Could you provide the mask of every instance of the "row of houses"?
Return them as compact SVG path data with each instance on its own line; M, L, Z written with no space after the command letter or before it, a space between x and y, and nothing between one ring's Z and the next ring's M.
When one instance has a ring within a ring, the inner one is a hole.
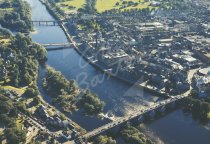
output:
M64 129L68 127L73 128L73 126L66 120L61 120L60 116L56 114L53 116L49 116L48 112L46 111L46 107L42 105L40 105L38 109L38 111L42 118L43 119L45 120L46 124L52 125L52 126Z
M179 15L177 12L171 12L172 10L167 13L163 10L159 10L153 15L149 15L141 17L132 17L132 20L126 18L122 19L118 18L106 19L97 19L98 26L99 24L101 28L97 30L81 29L83 28L77 29L75 26L76 32L76 37L82 41L84 45L80 51L84 51L84 55L91 58L95 63L105 69L117 74L120 77L125 78L134 83L140 79L144 78L143 82L148 81L148 85L150 85L158 90L161 89L171 89L176 90L172 93L183 92L189 89L189 85L187 77L189 70L200 67L207 61L205 57L208 53L209 42L206 39L206 46L202 43L198 44L198 41L192 41L189 37L205 35L205 32L209 30L202 25L207 22L206 9L199 9L204 6L198 5L194 7L195 10L188 9ZM179 73L179 76L184 75L184 79L177 81L175 85L171 85L171 88L168 88L166 82L170 81L168 75L173 75L174 72ZM130 13L121 15L125 17ZM155 84L157 83L162 83L159 85Z

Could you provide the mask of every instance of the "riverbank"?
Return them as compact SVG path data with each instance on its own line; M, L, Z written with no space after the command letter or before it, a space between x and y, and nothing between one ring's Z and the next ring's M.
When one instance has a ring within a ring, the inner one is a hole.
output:
M158 91L153 89L146 86L140 85L142 84L137 84L134 82L124 78L116 75L111 72L107 71L104 69L99 65L94 63L86 57L83 53L79 48L75 41L74 41L72 37L69 33L68 29L59 17L52 9L53 9L52 6L47 5L49 4L48 2L44 2L41 0L40 0L47 8L47 9L50 13L54 13L51 15L53 15L55 19L61 21L60 26L61 28L64 32L69 42L73 44L74 48L79 55L83 58L90 64L94 67L99 70L103 73L109 76L126 83L132 86L134 85L138 87L146 92L148 92L154 95L156 95L163 98L169 98L171 97L166 94L167 93L162 93Z
M133 90L128 92L130 86L113 78L106 79L109 76L103 74L85 61L74 49L65 49L67 50L52 51L47 54L48 59L47 64L62 72L68 79L76 79L81 88L88 88L92 91L98 94L102 99L106 101L107 105L105 111L109 113L110 112L114 114L121 114L120 112L126 110L123 108L131 108L126 105L128 103L136 109L130 109L132 111L139 110L138 106L142 106L148 102L147 98L151 99L155 97L153 96L146 93L142 94L140 90L133 92ZM172 113L150 123L146 126L148 134L158 134L153 137L158 137L163 140L163 143L156 143L159 144L167 143L174 144L178 143L183 144L189 143L194 144L200 143L208 144L210 138L206 135L210 134L194 120L190 116L189 118L181 111L180 114ZM60 27L41 27L37 26L35 27L39 34L32 34L32 39L38 43L62 43L67 42L66 37ZM80 111L76 112L76 113L69 115L70 119L76 122L83 127L88 130L88 131L101 126L108 122L103 120L99 120L95 118L91 118L86 116ZM38 0L29 0L33 5L33 20L38 20L43 19L50 20L54 20L46 11L46 7L42 6L40 2L35 2ZM96 78L103 79L103 75L105 77L104 81L95 85L91 85L90 81ZM43 97L45 101L48 101L50 96L44 93ZM82 73L85 73L87 77L83 77ZM46 70L42 68L39 73ZM153 100L155 101L160 98L157 97ZM197 140L199 136L200 141ZM172 116L174 118L168 118ZM41 84L38 85L41 87ZM198 128L200 129L198 132ZM170 128L170 132L168 131ZM177 131L179 132L177 135ZM122 144L121 142L118 143Z

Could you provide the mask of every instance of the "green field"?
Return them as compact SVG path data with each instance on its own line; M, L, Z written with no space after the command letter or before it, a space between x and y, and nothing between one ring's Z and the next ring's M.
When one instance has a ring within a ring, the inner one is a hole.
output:
M86 0L68 0L64 2L60 2L56 3L56 7L57 6L60 8L62 8L60 9L66 13L76 13L78 9L84 7L84 6L86 2Z
M148 8L152 7L148 5L150 5L150 2L145 2L145 0L123 0L125 1L121 0L97 0L96 3L96 10L99 12L103 12L107 10L118 9L121 11L122 11L130 9L141 9ZM134 4L128 4L131 2L136 3Z
M21 95L27 90L24 88L18 88L11 86L0 86L1 89L12 91L16 92L17 94Z
M96 0L96 2L95 6L96 10L100 13L108 10L117 9L121 11L132 9L137 9L152 8L152 6L150 6L151 2L150 1L142 0ZM58 7L64 12L67 13L76 13L79 8L83 8L85 6L86 2L86 0L67 0L63 2L57 2L56 5Z

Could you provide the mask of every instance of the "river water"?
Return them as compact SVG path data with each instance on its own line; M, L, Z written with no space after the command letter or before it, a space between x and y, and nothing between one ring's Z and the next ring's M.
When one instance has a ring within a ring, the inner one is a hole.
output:
M86 89L86 88L97 94L106 104L105 109L105 113L113 114L117 117L122 115L131 113L135 110L154 103L159 100L159 98L150 94L149 94L138 88L127 84L123 82L107 76L102 73L89 64L73 49L68 49L53 51L48 52L47 58L48 58L47 64L59 71L69 79L75 79L80 87ZM184 144L210 144L210 131L205 128L192 119L190 115L184 115L182 111L178 110L164 117L149 124L144 125L145 129L145 133L148 133L148 135L155 136L157 143ZM61 28L57 26L42 26L34 25L35 32L31 33L33 41L40 43L63 43L67 42L67 38ZM70 118L79 124L85 129L90 130L97 127L109 122L111 120L105 119L102 120L100 119L82 115L84 111L80 110L69 115ZM29 2L32 8L32 19L35 20L55 20L47 11L45 7L37 0L25 0ZM46 69L40 66L39 72L39 76L38 85L44 99L49 103L51 102L51 97L44 93L41 87L41 81L45 70Z

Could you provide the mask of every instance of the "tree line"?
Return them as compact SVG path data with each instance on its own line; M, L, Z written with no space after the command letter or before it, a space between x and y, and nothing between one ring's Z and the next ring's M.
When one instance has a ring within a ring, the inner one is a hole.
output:
M4 90L0 89L0 122L5 128L5 130L0 135L0 139L6 139L8 144L23 143L27 142L26 141L26 134L25 130L22 129L17 126L16 122L18 118L18 111L15 103L6 96L6 92Z
M32 30L31 15L31 9L29 5L26 1L18 0L6 0L2 2L0 2L0 9L12 9L12 11L7 12L0 17L0 23L3 27L8 28L11 30L19 32L30 32L28 31Z
M59 72L54 69L48 66L46 75L43 81L43 87L46 92L50 93L53 97L53 103L58 105L66 112L71 112L76 110L79 108L83 108L87 114L89 114L93 115L102 112L104 106L104 102L101 101L98 97L98 96L92 93L88 90L81 92L82 91L78 86L74 80L69 80Z
M208 115L210 111L210 99L209 97L201 98L199 97L197 92L191 92L190 96L181 101L181 105L183 106L185 111L190 112L191 112L192 115L195 120L196 118L199 122L203 123L207 123L209 120L209 119Z
M127 124L121 128L119 132L118 131L115 135L109 136L104 135L106 136L99 136L93 140L93 144L115 144L118 142L115 139L119 138L123 140L127 144L153 144L153 143L147 136L140 132L140 130L130 124Z
M36 81L38 69L38 63L43 63L46 59L46 53L47 53L46 49L38 44L32 42L31 38L22 34L18 33L14 36L5 31L0 29L0 33L2 31L8 35L6 36L1 34L2 37L10 37L10 42L6 45L0 45L0 56L1 54L0 60L2 63L1 67L0 65L0 70L4 69L4 77L0 77L1 80L3 80L5 85L8 84L17 87L30 85L33 81Z

